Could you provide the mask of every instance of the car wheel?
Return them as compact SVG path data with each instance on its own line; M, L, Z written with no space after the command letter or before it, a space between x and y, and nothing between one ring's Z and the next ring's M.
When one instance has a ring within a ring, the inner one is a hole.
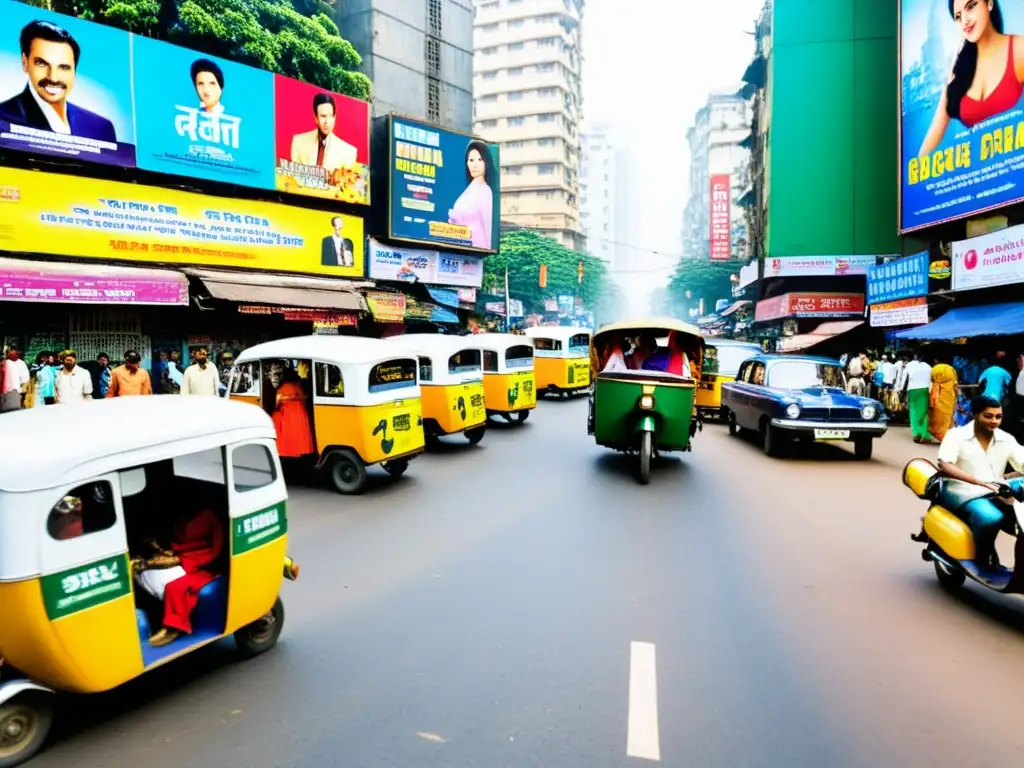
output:
M740 428L737 423L735 414L730 411L726 411L725 418L726 419L728 432L730 436L737 436L740 432Z
M782 436L779 430L766 422L762 428L762 441L764 453L770 457L779 457L782 452L784 438Z
M870 438L859 438L854 441L854 449L855 457L859 460L870 460L872 456L874 440Z

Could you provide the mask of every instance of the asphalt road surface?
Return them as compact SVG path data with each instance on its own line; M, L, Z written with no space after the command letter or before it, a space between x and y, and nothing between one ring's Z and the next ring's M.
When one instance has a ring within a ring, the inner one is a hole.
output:
M300 581L283 586L287 620L277 649L250 662L237 662L227 640L107 695L65 700L49 747L30 764L38 768L392 767L589 768L642 765L759 767L1024 766L1024 603L967 586L957 597L944 594L909 536L925 509L901 484L901 468L918 450L904 429L894 429L876 448L874 461L858 463L846 447L817 446L790 460L768 460L755 445L710 425L696 438L694 452L663 460L646 488L634 482L632 461L596 447L585 432L586 402L543 402L522 428L494 428L476 449L461 441L413 462L407 476L396 482L379 473L380 484L361 497L340 497L325 489L294 488L290 508L290 553L303 565Z

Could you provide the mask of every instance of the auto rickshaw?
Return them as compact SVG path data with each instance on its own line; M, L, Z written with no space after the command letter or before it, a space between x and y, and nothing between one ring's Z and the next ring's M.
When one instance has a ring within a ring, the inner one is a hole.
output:
M752 356L762 352L761 346L756 343L720 338L705 339L705 357L698 386L696 392L696 408L702 418L720 418L721 406L721 385L734 381L742 362Z
M524 423L528 418L530 411L537 407L534 367L534 341L525 335L498 333L476 334L474 343L481 348L482 355L486 409L488 416L498 416L508 422Z
M595 383L591 397L588 430L598 444L618 451L639 454L639 480L642 485L649 483L652 458L663 452L691 450L691 440L702 424L695 407L695 385L701 376L704 357L704 339L698 328L672 318L641 318L615 323L601 328L593 337L591 349L592 377ZM657 343L664 336L665 344Z
M567 397L589 389L591 382L589 352L592 332L588 329L559 326L542 326L525 329L525 335L534 340L534 363L538 397L548 393Z
M31 758L44 743L53 720L55 692L90 694L110 690L170 661L232 634L244 658L274 648L284 625L284 609L279 595L283 578L296 579L299 570L287 556L287 492L276 450L276 437L271 418L258 410L218 398L125 397L72 406L25 410L4 415L4 428L19 436L0 445L0 767L11 768ZM164 579L168 603L149 585L151 577ZM199 589L192 606L176 602L187 589ZM171 591L178 572L192 586ZM190 552L189 571L173 552ZM168 627L183 620L190 631ZM62 433L78 439L53 439Z
M477 445L485 435L487 416L485 403L482 366L482 353L472 340L476 337L421 333L390 337L387 341L399 344L406 351L418 357L424 433L428 443L442 436L464 434L471 444Z
M258 405L272 415L278 436L278 453L283 457L312 461L318 471L325 471L335 489L342 494L358 494L366 487L368 466L379 464L390 475L397 478L405 472L411 459L425 451L417 357L385 341L371 338L310 335L263 343L243 351L238 357L229 382L228 397Z

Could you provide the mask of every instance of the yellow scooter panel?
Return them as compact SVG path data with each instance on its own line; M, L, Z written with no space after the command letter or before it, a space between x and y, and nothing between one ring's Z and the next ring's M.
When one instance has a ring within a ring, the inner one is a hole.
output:
M933 542L954 560L973 560L975 556L975 545L971 529L962 520L941 506L933 505L925 516L924 527L929 539Z

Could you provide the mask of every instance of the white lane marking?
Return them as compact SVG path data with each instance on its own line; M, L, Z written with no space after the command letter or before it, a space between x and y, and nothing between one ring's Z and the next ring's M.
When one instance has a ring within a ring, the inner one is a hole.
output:
M660 761L660 744L658 718L657 683L655 645L651 643L632 641L630 652L630 673L628 707L627 756L656 761Z

